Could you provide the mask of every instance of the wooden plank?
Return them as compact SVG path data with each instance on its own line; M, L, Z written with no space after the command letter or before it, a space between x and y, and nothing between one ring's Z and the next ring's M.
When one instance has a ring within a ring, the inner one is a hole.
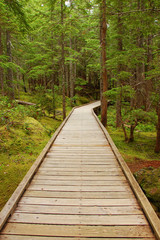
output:
M79 180L73 181L69 181L65 180L67 181L61 180L62 181L54 180L32 180L32 183L38 185L46 185L63 186L88 186L92 185L97 186L119 186L128 185L127 181L114 181L116 180L110 181L95 181L91 180L85 181L80 180L78 181Z
M55 175L51 176L39 174L36 174L34 178L34 180L38 179L41 180L39 179L46 180L59 180L74 181L74 180L77 181L81 180L84 181L112 181L112 180L115 181L125 181L126 179L124 175L116 176L117 175L111 176L106 176L108 175L104 176L53 176Z
M52 206L40 205L33 205L19 204L15 211L15 213L33 213L38 214L42 213L47 214L65 214L72 215L70 214L83 215L129 215L141 215L143 214L139 207L137 206L111 206L107 207L101 206L57 206L50 207Z
M84 166L80 168L76 167L70 167L72 168L66 167L57 167L53 166L55 167L48 167L50 168L44 167L40 167L40 170L45 171L55 171L59 172L66 171L70 172L74 171L73 172L77 171L78 173L78 171L89 172L95 172L100 171L104 172L108 171L113 172L121 172L121 169L117 167L116 169L116 167L110 168L111 167L106 168L100 167L88 167L90 168L86 167L86 169Z
M146 226L93 226L80 226L82 225L77 226L55 225L50 226L50 225L28 224L8 223L4 229L3 228L2 234L25 235L38 236L42 236L69 237L91 237L95 238L98 237L119 238L123 238L128 237L126 238L147 237L154 237L150 227Z
M46 198L26 197L22 197L22 198L19 203L22 204L40 205L44 205L57 206L55 205L61 206L65 206L69 205L76 206L134 206L138 206L137 202L134 198L132 199L70 199L52 198Z
M128 190L130 188L127 186L59 186L43 185L36 185L31 183L29 187L28 186L28 190L37 190L54 191L68 191L70 192L77 191L75 192L80 191L80 192L87 191L94 191L98 192L107 191L112 192L110 191L116 192L114 191L121 192L121 191L123 192Z
M33 236L24 236L20 235L22 236L6 235L2 235L4 236L0 236L0 240L90 240L90 238L72 237L70 238L66 237L68 238L60 237L45 237L37 236L39 237ZM127 240L132 240L130 239L139 240L155 240L155 238L149 237L150 238L146 237L148 238L127 238ZM94 240L108 240L108 238L94 238ZM112 238L112 240L119 240L119 238Z
M110 162L102 163L98 162L94 163L90 161L91 162L63 162L65 161L59 162L51 161L49 162L43 162L41 166L44 167L42 166L49 167L54 167L52 166L59 167L64 167L62 168L67 167L89 167L87 168L94 167L105 167L105 168L114 166L119 167L118 163L116 161L114 162Z
M112 171L114 172L106 171L94 171L86 172L88 171L83 172L77 171L73 172L75 171L63 171L63 172L61 171L57 172L59 171L47 171L39 169L38 172L38 174L40 174L52 176L123 176L123 175L122 171Z
M37 197L54 198L68 198L73 199L77 198L86 199L129 199L134 197L133 192L132 194L131 190L127 192L94 192L89 191L91 192L69 192L63 191L59 192L55 191L37 191L27 190L24 194L23 196L28 197Z
M114 225L119 226L125 226L142 225L146 225L148 224L144 216L142 215L112 215L108 216L94 215L71 215L45 214L39 214L19 213L15 213L9 218L8 222L15 223L23 223L42 224L63 225L67 224L68 225L80 225L78 224L85 225L91 225L98 226L96 225L106 226L110 226Z

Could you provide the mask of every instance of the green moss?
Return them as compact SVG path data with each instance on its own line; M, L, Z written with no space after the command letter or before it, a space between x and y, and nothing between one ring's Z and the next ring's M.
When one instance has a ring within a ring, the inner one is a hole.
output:
M159 182L160 176L160 168L155 169L155 168L150 167L148 168L144 168L140 170L136 173L135 172L135 176L138 182L148 198L154 205L159 212L160 212L160 200L159 202L160 196L160 180Z
M117 129L110 127L107 128L114 142L119 150L126 161L127 162L132 162L136 160L134 159L149 160L159 160L160 158L160 154L154 153L154 150L156 138L156 132L135 132L135 141L130 143L126 143L124 140L124 135L122 129Z
M26 117L23 121L19 123L19 125L15 127L11 127L8 129L4 126L0 128L0 137L1 135L0 142L0 210L12 194L18 185L40 153L46 144L49 140L51 136L60 124L61 122L56 120L50 119L52 118L42 117L39 122L35 119L30 117Z

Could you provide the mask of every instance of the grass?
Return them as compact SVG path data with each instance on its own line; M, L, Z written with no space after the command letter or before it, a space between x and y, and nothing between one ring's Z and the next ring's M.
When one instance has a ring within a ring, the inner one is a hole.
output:
M122 128L116 128L115 126L115 122L116 110L114 106L110 106L108 112L108 125L107 129L117 147L121 153L124 158L126 162L133 162L138 159L143 160L160 160L160 154L156 154L154 151L156 140L156 130L154 125L152 124L142 124L140 123L136 128L134 134L134 141L127 144L124 140L124 134Z
M160 154L156 154L154 151L154 149L156 141L156 132L135 132L135 136L134 134L135 139L134 142L127 143L124 141L124 137L123 130L121 129L115 129L111 127L109 127L107 128L114 142L124 158L126 162L133 162L138 159L145 160L160 160Z

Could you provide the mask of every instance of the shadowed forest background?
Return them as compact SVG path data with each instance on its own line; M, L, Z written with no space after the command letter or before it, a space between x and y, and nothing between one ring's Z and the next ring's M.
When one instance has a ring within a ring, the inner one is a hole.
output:
M66 1L62 0L0 0L0 7L0 175L1 207L3 206L50 137L72 107L92 101L102 99L109 104L105 106L107 111L105 115L107 128L120 151L134 173L142 188L157 210L160 211L160 185L159 181L160 171L160 36L160 2L156 0L107 0L70 0ZM105 50L106 57L105 62L103 56ZM29 101L33 105L26 105ZM106 33L103 37L105 27ZM107 82L104 88L104 81Z

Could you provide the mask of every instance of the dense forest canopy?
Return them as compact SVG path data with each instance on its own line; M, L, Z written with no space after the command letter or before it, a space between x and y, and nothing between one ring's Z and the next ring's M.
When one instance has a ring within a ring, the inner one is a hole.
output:
M140 122L154 122L157 127L157 140L155 151L160 152L160 63L159 59L160 45L160 2L156 0L74 0L0 0L0 87L1 95L6 95L11 99L18 98L19 91L30 92L39 92L43 95L49 93L52 97L51 111L55 114L57 95L63 95L63 116L65 119L65 107L66 99L73 106L78 96L83 96L93 100L102 98L102 107L107 104L107 100L116 106L116 126L124 128L125 140L129 142L134 140L134 130ZM130 135L126 130L126 124L130 129ZM107 115L104 109L105 116Z

